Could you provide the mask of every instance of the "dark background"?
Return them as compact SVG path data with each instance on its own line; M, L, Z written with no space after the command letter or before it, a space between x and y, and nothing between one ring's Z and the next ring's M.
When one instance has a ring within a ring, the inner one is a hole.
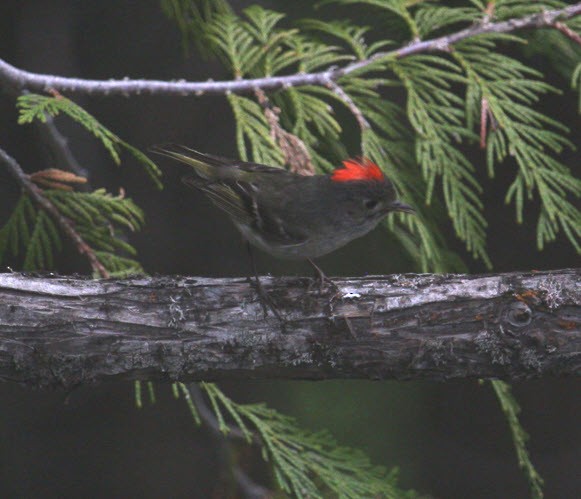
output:
M212 439L203 429L196 429L182 400L174 401L167 386L158 386L158 404L136 410L131 383L110 383L77 389L71 393L33 391L8 384L0 385L0 497L219 497L220 462ZM527 482L519 471L506 424L490 387L471 381L439 382L231 382L220 385L237 401L265 401L285 413L295 415L302 426L314 430L329 429L342 444L364 449L377 464L400 467L402 486L446 498L512 498L528 496ZM216 63L202 60L195 54L184 60L178 31L161 13L158 2L95 0L3 0L0 6L0 58L29 71L90 78L229 79L229 75ZM131 236L146 270L151 273L218 276L247 275L248 264L238 232L201 196L186 190L179 184L180 169L163 161L166 189L158 192L130 156L120 169L114 165L101 145L75 124L59 118L58 128L70 138L70 147L91 175L92 185L117 190L120 185L146 212L147 226L141 233ZM236 156L233 120L225 98L107 97L70 96L123 139L143 150L156 143L175 142L227 156ZM580 382L577 378L515 383L514 391L522 406L522 422L532 438L530 445L533 460L545 479L548 498L577 498L581 490ZM562 236L543 253L536 251L535 230L537 207L531 203L532 216L520 227L514 221L514 209L505 207L502 200L515 170L512 164L501 165L493 181L480 174L485 188L486 216L490 223L489 248L496 271L560 268L579 265L578 257ZM388 235L379 230L319 261L329 275L379 274L414 270ZM56 166L35 127L17 127L13 98L0 93L0 145L29 171ZM574 95L566 91L564 96L549 96L539 105L577 131L579 126ZM0 224L6 219L20 190L0 166ZM261 254L258 263L261 271L276 274L309 274L305 265L277 261ZM87 272L87 264L71 249L58 258L60 272ZM533 62L560 88L568 86L539 56ZM307 1L292 2L292 16L317 16ZM471 272L483 272L482 265L471 260L451 235L451 245L461 252ZM562 159L578 169L578 153L568 152ZM272 1L260 4L286 11L289 3ZM473 159L480 172L485 172L480 152L475 150ZM351 153L357 154L355 135L345 139ZM338 15L342 12L332 8L322 12ZM239 8L250 3L232 2Z

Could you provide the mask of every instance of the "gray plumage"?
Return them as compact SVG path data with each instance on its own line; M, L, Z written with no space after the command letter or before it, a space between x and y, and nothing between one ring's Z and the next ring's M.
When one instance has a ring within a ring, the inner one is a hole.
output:
M182 179L187 186L203 191L214 204L226 212L246 239L255 246L277 257L291 259L315 258L328 253L371 231L389 211L413 211L410 207L398 201L393 186L389 180L355 180L339 182L331 180L331 175L303 176L291 173L281 168L223 158L203 153L181 146L170 146L156 147L155 151L191 166L194 170Z

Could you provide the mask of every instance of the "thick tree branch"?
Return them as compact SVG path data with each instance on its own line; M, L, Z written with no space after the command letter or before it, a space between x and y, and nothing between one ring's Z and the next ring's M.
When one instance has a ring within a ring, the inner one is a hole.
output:
M581 374L581 269L549 272L521 273L475 276L451 275L400 275L336 280L341 293L336 296L309 295L304 278L261 278L288 323L283 334L277 319L263 317L262 308L252 288L241 278L226 279L153 277L101 281L0 273L0 379L36 386L71 386L104 379L191 380L262 378L313 379L339 378L396 379L442 379L463 377L521 379L532 377Z
M136 95L140 94L185 96L192 95L238 93L253 93L256 89L271 90L286 87L309 85L326 86L329 81L334 81L345 75L352 73L382 59L393 58L401 58L424 52L448 50L453 45L461 40L488 33L508 33L527 28L554 27L556 22L561 22L581 14L581 1L562 9L550 10L516 19L495 23L483 22L452 34L425 41L418 40L396 50L376 54L368 59L356 62L339 68L333 67L321 72L228 81L187 82L183 81L136 80L127 78L120 80L91 80L34 73L17 68L0 59L0 84L11 91L50 91L51 89L63 92L103 95Z

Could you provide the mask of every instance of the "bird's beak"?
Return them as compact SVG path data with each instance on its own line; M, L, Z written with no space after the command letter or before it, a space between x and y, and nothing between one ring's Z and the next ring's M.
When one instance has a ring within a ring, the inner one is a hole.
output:
M390 204L390 209L393 211L399 211L408 213L412 213L412 214L416 212L416 210L410 206L398 200L396 200Z

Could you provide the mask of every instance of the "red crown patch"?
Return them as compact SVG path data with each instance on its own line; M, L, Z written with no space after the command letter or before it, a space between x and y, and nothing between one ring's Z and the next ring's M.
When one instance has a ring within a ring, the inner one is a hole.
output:
M385 179L382 171L377 165L367 158L362 158L358 159L351 159L343 161L344 167L336 169L332 174L331 180L337 182L343 182L361 180L370 180L381 181Z

